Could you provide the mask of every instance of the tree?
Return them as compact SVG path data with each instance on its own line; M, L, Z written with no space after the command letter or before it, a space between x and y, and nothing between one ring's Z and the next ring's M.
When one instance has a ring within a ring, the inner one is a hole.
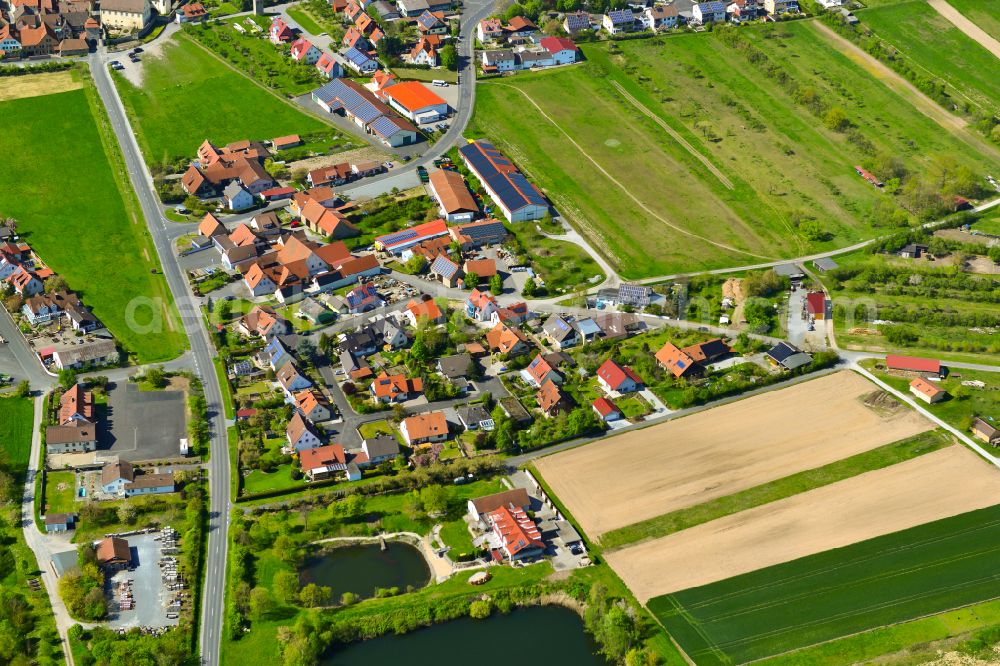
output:
M303 605L310 608L314 608L329 605L332 598L332 591L330 587L322 586L318 586L314 583L310 583L303 588L300 593L300 600Z
M413 274L418 274L423 272L427 266L427 260L423 255L415 254L406 262L406 267L407 271Z
M358 600L358 595L352 592L344 592L341 596L340 601L341 605L346 606L354 605Z
M282 571L275 574L272 581L272 585L274 592L278 599L285 603L293 603L299 600L299 581L298 576L295 572L289 571Z
M830 129L834 131L841 132L845 130L850 126L850 122L845 111L841 107L834 106L827 111L824 117L824 124Z
M29 383L26 379L19 382L15 391L15 396L19 398L24 398L29 396L31 391Z
M137 509L131 502L126 500L117 509L116 513L119 521L122 523L130 525L135 521L137 514Z
M474 272L467 272L464 279L464 284L466 288L473 289L477 287L479 282L479 276Z
M490 279L490 290L494 295L498 295L502 294L504 290L503 285L503 280L500 274L494 274Z
M300 185L304 185L308 174L307 170L303 168L297 168L291 172L291 177L293 181Z
M526 298L532 298L536 293L537 289L537 285L534 278L529 277L525 282L522 287L521 291L522 295Z
M146 372L143 379L152 387L158 389L164 388L167 384L167 378L161 367L151 367Z
M251 590L249 603L252 616L255 619L260 620L266 617L273 611L275 604L270 592L267 588L260 587L256 587Z
M64 278L58 275L53 275L45 280L44 285L44 290L47 295L57 291L68 291L68 286Z
M451 71L456 71L458 66L458 58L456 50L453 44L447 43L441 50L439 54L441 65Z
M447 510L448 496L443 486L437 485L424 486L420 491L420 500L424 509L428 515L443 515Z
M469 612L471 618L478 619L485 619L491 616L492 610L492 603L489 599L473 601L470 605Z

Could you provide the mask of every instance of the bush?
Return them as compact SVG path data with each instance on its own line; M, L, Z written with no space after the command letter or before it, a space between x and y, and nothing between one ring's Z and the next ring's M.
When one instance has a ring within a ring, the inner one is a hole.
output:
M488 599L483 600L478 600L471 603L469 609L469 616L475 619L484 619L489 618L492 613L492 602Z

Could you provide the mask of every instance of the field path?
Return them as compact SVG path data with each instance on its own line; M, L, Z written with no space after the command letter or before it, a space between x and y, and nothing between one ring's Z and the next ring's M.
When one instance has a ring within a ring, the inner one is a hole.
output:
M1000 43L952 6L945 0L928 0L929 4L942 16L969 37L991 52L994 56L1000 59Z
M689 153L697 159L730 190L735 190L733 183L705 156L698 151L677 132L658 116L651 111L624 89L622 85L616 81L610 82L620 94L633 106L656 123Z
M774 259L765 256L742 250L694 233L675 224L666 219L651 209L630 191L627 187L608 172L563 128L540 107L534 99L523 90L510 84L496 83L495 85L507 87L516 90L526 98L548 122L561 132L574 147L595 166L597 170L613 183L628 197L643 210L653 217L679 233L702 241L728 251L744 255L765 259Z
M1000 151L985 142L968 130L966 120L949 112L923 93L900 75L853 43L818 21L814 21L810 24L832 42L835 48L915 106L919 111L966 143L995 160L1000 161Z

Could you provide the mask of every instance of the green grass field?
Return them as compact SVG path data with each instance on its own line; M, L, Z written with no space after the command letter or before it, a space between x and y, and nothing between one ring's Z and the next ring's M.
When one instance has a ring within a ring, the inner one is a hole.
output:
M75 473L71 471L46 472L45 503L45 513L69 513L76 511L75 497L76 493L75 480Z
M312 17L300 8L294 7L287 10L288 15L294 20L307 32L315 36L320 35L324 30Z
M468 134L492 138L627 278L759 261L761 257L793 256L849 244L873 233L863 220L879 198L888 196L864 183L851 169L867 154L844 134L835 132L716 35L685 35L662 40L639 40L583 47L587 62L571 68L482 82L476 90L480 100ZM913 171L920 173L937 155L957 155L979 171L989 162L838 51L807 21L775 26L746 28L740 31L799 82L833 106L841 107L875 151L896 155ZM679 134L694 149L695 157L671 137L657 119ZM816 223L830 235L826 240L805 230ZM617 82L635 101L631 102L613 86ZM705 160L722 175L710 172Z
M618 548L648 539L657 538L729 515L817 488L870 471L887 467L931 452L952 444L952 438L942 430L933 430L814 469L795 474L733 494L610 531L601 536L601 546L607 550Z
M951 5L988 34L996 39L1000 39L1000 17L994 0L947 0Z
M139 89L119 74L114 75L121 97L138 132L138 140L148 163L193 156L198 146L207 138L217 145L244 139L265 140L289 134L306 134L332 130L329 126L286 103L218 60L187 37L179 34L166 45L162 56L144 59L144 85Z
M976 107L994 113L1000 112L1000 87L996 84L1000 73L1000 64L992 54L956 27L925 2L918 0L864 11L859 16L862 24L870 28L880 37L901 51L918 68L951 84L953 93L958 100L967 100ZM990 14L983 2L983 14ZM993 12L994 21L998 14Z
M724 664L758 659L859 632L936 613L1000 596L1000 575L994 565L1000 545L1000 506L994 506L699 587L651 599L648 606L692 659L698 664Z
M973 225L973 229L982 232L1000 236L1000 216L993 217L987 217L978 221Z
M186 343L150 237L124 171L118 146L90 88L0 102L0 116L6 119L4 147L8 158L0 165L0 181L8 185L0 190L0 211L19 220L18 230L51 268L64 277L125 349L134 353L140 363L168 360L180 354ZM39 146L45 146L45 157L39 156Z
M31 438L33 427L33 401L28 398L18 398L12 395L0 398L0 455L4 456L4 460L19 477L23 476L29 461L31 446Z

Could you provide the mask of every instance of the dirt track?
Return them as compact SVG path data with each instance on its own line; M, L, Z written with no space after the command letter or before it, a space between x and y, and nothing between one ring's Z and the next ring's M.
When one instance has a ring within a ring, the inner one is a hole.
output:
M945 0L928 0L929 4L941 15L969 37L991 52L995 57L1000 58L1000 43L972 21L959 12Z
M876 388L861 376L845 371L787 388L766 393L660 425L636 431L540 459L536 467L591 539L604 532L732 493L801 471L814 468L930 429L931 424L911 410L902 410L885 419L861 403L858 397Z
M608 554L606 559L642 603L656 596L704 584L958 514L993 505L1000 490L1000 472L963 447L956 445L899 464L861 475L645 543Z

